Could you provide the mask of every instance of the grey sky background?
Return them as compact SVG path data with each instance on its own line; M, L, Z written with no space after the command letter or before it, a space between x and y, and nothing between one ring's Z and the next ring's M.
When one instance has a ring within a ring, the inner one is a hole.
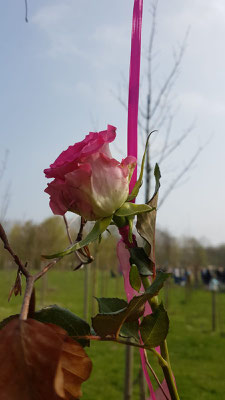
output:
M6 171L0 187L1 199L9 182L11 186L11 194L7 217L11 219L31 219L39 221L52 214L48 204L48 197L44 192L47 182L42 170L53 162L60 152L75 142L82 140L89 131L105 129L108 123L117 127L116 145L112 147L113 157L120 159L126 154L126 136L127 114L114 95L129 77L130 38L133 1L123 0L105 1L77 0L29 0L29 24L24 23L24 2L8 0L0 2L0 52L1 64L0 87L0 160L4 158L5 151L9 148L9 157ZM173 102L176 112L172 133L175 138L195 120L195 127L185 144L179 148L167 164L162 166L162 194L174 174L186 164L198 147L210 141L191 169L158 212L158 226L167 229L175 236L188 235L206 239L212 244L225 243L225 218L224 214L225 194L224 182L225 160L225 139L224 135L225 119L225 43L225 0L187 0L183 2L176 0L160 0L158 10L155 52L154 88L156 92L172 64L172 53L181 43L189 25L190 29L186 50L178 80L174 90ZM150 26L149 1L144 0L142 55L142 88L144 94L145 51L147 47ZM125 88L124 98L128 99ZM144 200L140 195L139 202Z

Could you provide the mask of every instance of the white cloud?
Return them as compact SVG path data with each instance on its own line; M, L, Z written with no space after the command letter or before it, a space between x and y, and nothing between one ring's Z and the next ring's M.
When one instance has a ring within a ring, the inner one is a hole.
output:
M127 46L130 42L130 26L125 24L121 25L117 25L115 22L113 25L105 24L103 24L97 27L93 35L92 34L93 39L104 44L105 46L109 46L110 42L110 46L118 48L127 48Z
M225 103L223 102L218 101L213 97L207 97L203 94L199 92L198 92L190 91L192 92L187 92L182 94L179 98L179 102L182 106L184 109L188 109L189 111L193 113L193 115L199 114L202 116L204 115L217 117L218 116L224 116L225 112Z
M66 3L61 3L50 5L46 5L40 8L36 14L32 19L32 22L38 25L41 29L46 31L47 32L48 32L52 29L59 29L64 23L69 21L71 17L72 11L72 6L71 2L64 2Z
M32 23L34 23L41 32L45 35L47 48L45 54L53 58L63 56L74 55L83 56L83 54L79 47L77 43L77 38L75 32L76 21L78 17L77 13L75 12L74 5L71 1L66 1L68 2L44 6L38 10L36 14L32 19Z

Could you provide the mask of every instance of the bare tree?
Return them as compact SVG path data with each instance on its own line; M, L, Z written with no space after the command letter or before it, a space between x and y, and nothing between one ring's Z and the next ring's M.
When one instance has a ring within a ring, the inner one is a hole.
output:
M145 202L149 200L150 196L152 177L154 168L153 165L157 161L161 167L169 159L173 159L171 157L176 150L179 150L193 130L194 126L194 121L181 132L177 132L174 139L172 133L174 130L174 120L177 114L177 104L174 104L174 88L178 78L186 48L189 31L188 29L181 44L173 54L173 62L167 74L159 87L156 87L157 69L157 61L158 55L155 51L155 44L157 27L158 9L159 0L151 0L150 5L150 29L148 46L145 54L146 66L146 72L142 78L140 94L139 119L139 131L141 135L143 144L145 143L147 137L152 130L156 129L161 133L153 135L150 139L151 142L147 149L145 172ZM175 166L176 172L171 180L167 180L167 184L161 192L161 198L159 204L160 207L175 187L176 187L191 168L202 150L203 147L199 146L194 151L183 167ZM116 96L123 107L127 108L127 105L123 98L121 89L118 96Z

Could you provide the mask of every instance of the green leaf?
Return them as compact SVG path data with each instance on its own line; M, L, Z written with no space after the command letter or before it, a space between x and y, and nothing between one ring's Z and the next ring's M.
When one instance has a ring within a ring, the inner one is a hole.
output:
M118 310L119 303L116 305L115 299L111 300L115 311L114 312L110 312L98 314L92 318L92 325L95 332L102 337L109 335L118 335L124 323L137 321L144 313L145 305L146 302L156 295L157 295L163 284L170 274L161 272L157 274L157 275L153 283L146 291L143 295L133 297L129 303L122 309ZM107 312L110 305L110 302L108 302ZM106 304L103 305L106 307ZM116 300L122 301L118 299ZM120 303L124 305L124 303Z
M138 292L140 292L139 291L141 287L141 280L137 266L134 264L132 264L130 269L129 276L129 281L132 288Z
M119 334L121 337L132 338L139 342L140 337L139 336L139 326L138 319L137 321L129 322L125 322L122 326Z
M97 221L96 222L94 226L87 236L82 240L73 245L67 249L61 252L51 255L43 255L42 257L47 259L60 258L70 254L79 249L85 246L99 238L99 237L107 228L110 224L112 219L112 216L110 216Z
M144 305L148 298L144 295L140 296L136 296L128 303L126 308L121 309L114 312L102 314L98 314L92 318L92 325L95 332L102 337L109 335L118 335L122 326L126 322L132 322L136 321L143 315L144 311Z
M98 300L99 312L100 314L104 314L111 313L123 310L123 309L127 308L128 304L125 300L117 298L98 298L96 297L97 302Z
M144 276L148 276L152 275L151 269L152 271L152 265L151 261L145 252L143 248L137 247L133 247L135 248L130 248L128 249L130 253L130 263L136 265L140 274Z
M96 298L97 302L98 300L99 312L101 314L106 314L108 313L112 315L113 312L122 311L126 309L128 305L128 304L125 300L117 298ZM137 341L139 341L139 336L138 334L139 324L137 319L136 321L123 323L123 324L120 331L120 336L125 337L130 337L136 340ZM100 321L97 321L97 325L98 323ZM106 320L104 319L103 323Z
M145 292L145 293L148 297L150 294L150 298L153 297L158 294L159 290L162 288L164 283L168 278L171 274L162 272L161 271L157 273L156 277L151 285L149 286ZM148 298L149 300L149 297Z
M115 213L116 216L123 217L127 217L136 215L141 213L145 213L153 211L153 208L145 204L138 204L127 202L125 202Z
M155 184L155 190L153 195L150 201L152 201L154 197L158 192L160 187L160 181L161 175L160 171L159 166L156 162L154 170Z
M155 182L155 191L150 201L147 204L154 210L148 214L144 213L142 214L138 214L136 227L139 234L144 238L148 245L146 249L149 256L154 266L155 264L155 233L156 217L156 213L158 198L158 192L160 185L160 178L161 176L158 164L157 163L154 170ZM148 246L148 251L147 249Z
M137 197L138 194L141 186L142 186L143 180L144 165L145 161L147 148L150 137L153 132L156 132L154 131L153 131L148 135L145 147L145 149L142 160L140 174L138 180L137 180L133 189L130 195L128 196L127 201L130 201Z
M160 304L154 313L151 314L144 317L140 326L140 331L142 339L144 344L152 348L153 348L160 345L165 339L168 333L169 327L169 319L167 313L162 304Z
M129 322L130 322L134 321L138 319L143 315L145 307L145 302L146 304L147 299L145 295L140 295L142 296L134 296L129 303L124 316L124 321Z
M59 326L66 330L69 336L75 337L76 336L83 336L90 335L90 327L88 323L70 311L64 308L62 308L56 305L52 305L42 309L34 313L34 319L44 323L51 323ZM84 339L75 339L83 346L89 345L89 341Z
M92 319L92 324L93 328L97 335L104 337L110 335L115 335L122 324L123 319L123 315L119 314L121 313L116 314L116 313L112 314L108 313L109 314L98 314L94 317Z

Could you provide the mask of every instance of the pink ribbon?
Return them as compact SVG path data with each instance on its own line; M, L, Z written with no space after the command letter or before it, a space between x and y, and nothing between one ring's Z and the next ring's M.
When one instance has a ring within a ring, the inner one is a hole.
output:
M143 8L143 0L134 0L133 17L132 29L131 44L130 68L129 85L128 112L128 123L127 144L128 154L137 158L137 154L138 142L137 138L138 122L138 113L139 91L140 67L141 45L142 14ZM137 167L136 167L131 180L130 185L130 192L134 186L137 179Z
M127 144L128 155L134 156L137 160L138 148L138 113L139 91L140 69L141 45L142 18L143 6L143 0L134 0L131 46L130 67L129 87L128 110L128 121ZM125 244L120 241L117 248L119 261L123 271L125 290L129 301L134 295L134 291L131 287L129 281L129 271L130 267L129 260L129 253L127 249L125 249ZM143 370L150 392L152 400L155 400L153 388L147 370L145 360L144 351L140 348L140 354ZM137 167L136 167L130 183L130 192L131 192L137 179Z
M131 43L130 70L129 83L128 114L128 121L127 144L128 156L134 156L137 160L138 150L138 113L139 91L140 69L141 45L142 18L143 6L143 0L134 0L133 17ZM128 233L120 231L123 240L120 240L117 247L117 253L120 264L120 268L123 272L125 289L128 301L135 295L135 292L130 285L129 280L129 273L130 267L129 256L129 252L124 246L128 244L128 247L132 247L127 243ZM145 361L144 350L140 348L140 354L143 370L149 389L151 397L151 400L156 400L154 392L147 369ZM130 183L130 192L131 192L137 179L137 167L136 167ZM148 313L152 310L148 309ZM135 238L132 239L135 243Z
M129 281L130 261L129 262L130 255L125 243L124 244L124 240L121 239L118 243L117 246L117 255L119 262L120 270L122 271L124 279L124 285L126 293L127 299L129 302L133 297L134 295L138 295L138 294L131 286ZM143 372L149 388L150 394L151 396L149 400L157 400L154 393L153 387L151 383L150 379L146 365L145 360L144 350L140 348L140 355L142 366ZM150 307L146 310L148 314L149 313L151 312Z
M141 45L142 16L143 8L143 0L134 0L133 17L131 43L130 70L129 83L128 114L127 148L128 152L128 156L134 156L137 160L138 138L138 113L139 91L140 69ZM133 244L129 243L128 238L128 226L123 227L125 228L120 229L121 239L118 243L117 248L117 254L120 266L120 271L122 271L124 279L124 285L128 301L132 299L134 295L138 294L131 286L129 281L130 261L129 262L130 255L128 249L125 247L131 247L136 246L136 240L133 234ZM150 394L149 400L161 400L163 395L161 389L159 388L154 392L146 365L145 359L144 350L140 348L140 355L143 371L149 388ZM136 167L130 183L130 192L131 192L137 179L137 167ZM151 309L149 305L146 305L145 314L146 315L151 313ZM170 398L167 386L165 380L164 380L162 384L169 397ZM160 352L159 348L155 349Z

